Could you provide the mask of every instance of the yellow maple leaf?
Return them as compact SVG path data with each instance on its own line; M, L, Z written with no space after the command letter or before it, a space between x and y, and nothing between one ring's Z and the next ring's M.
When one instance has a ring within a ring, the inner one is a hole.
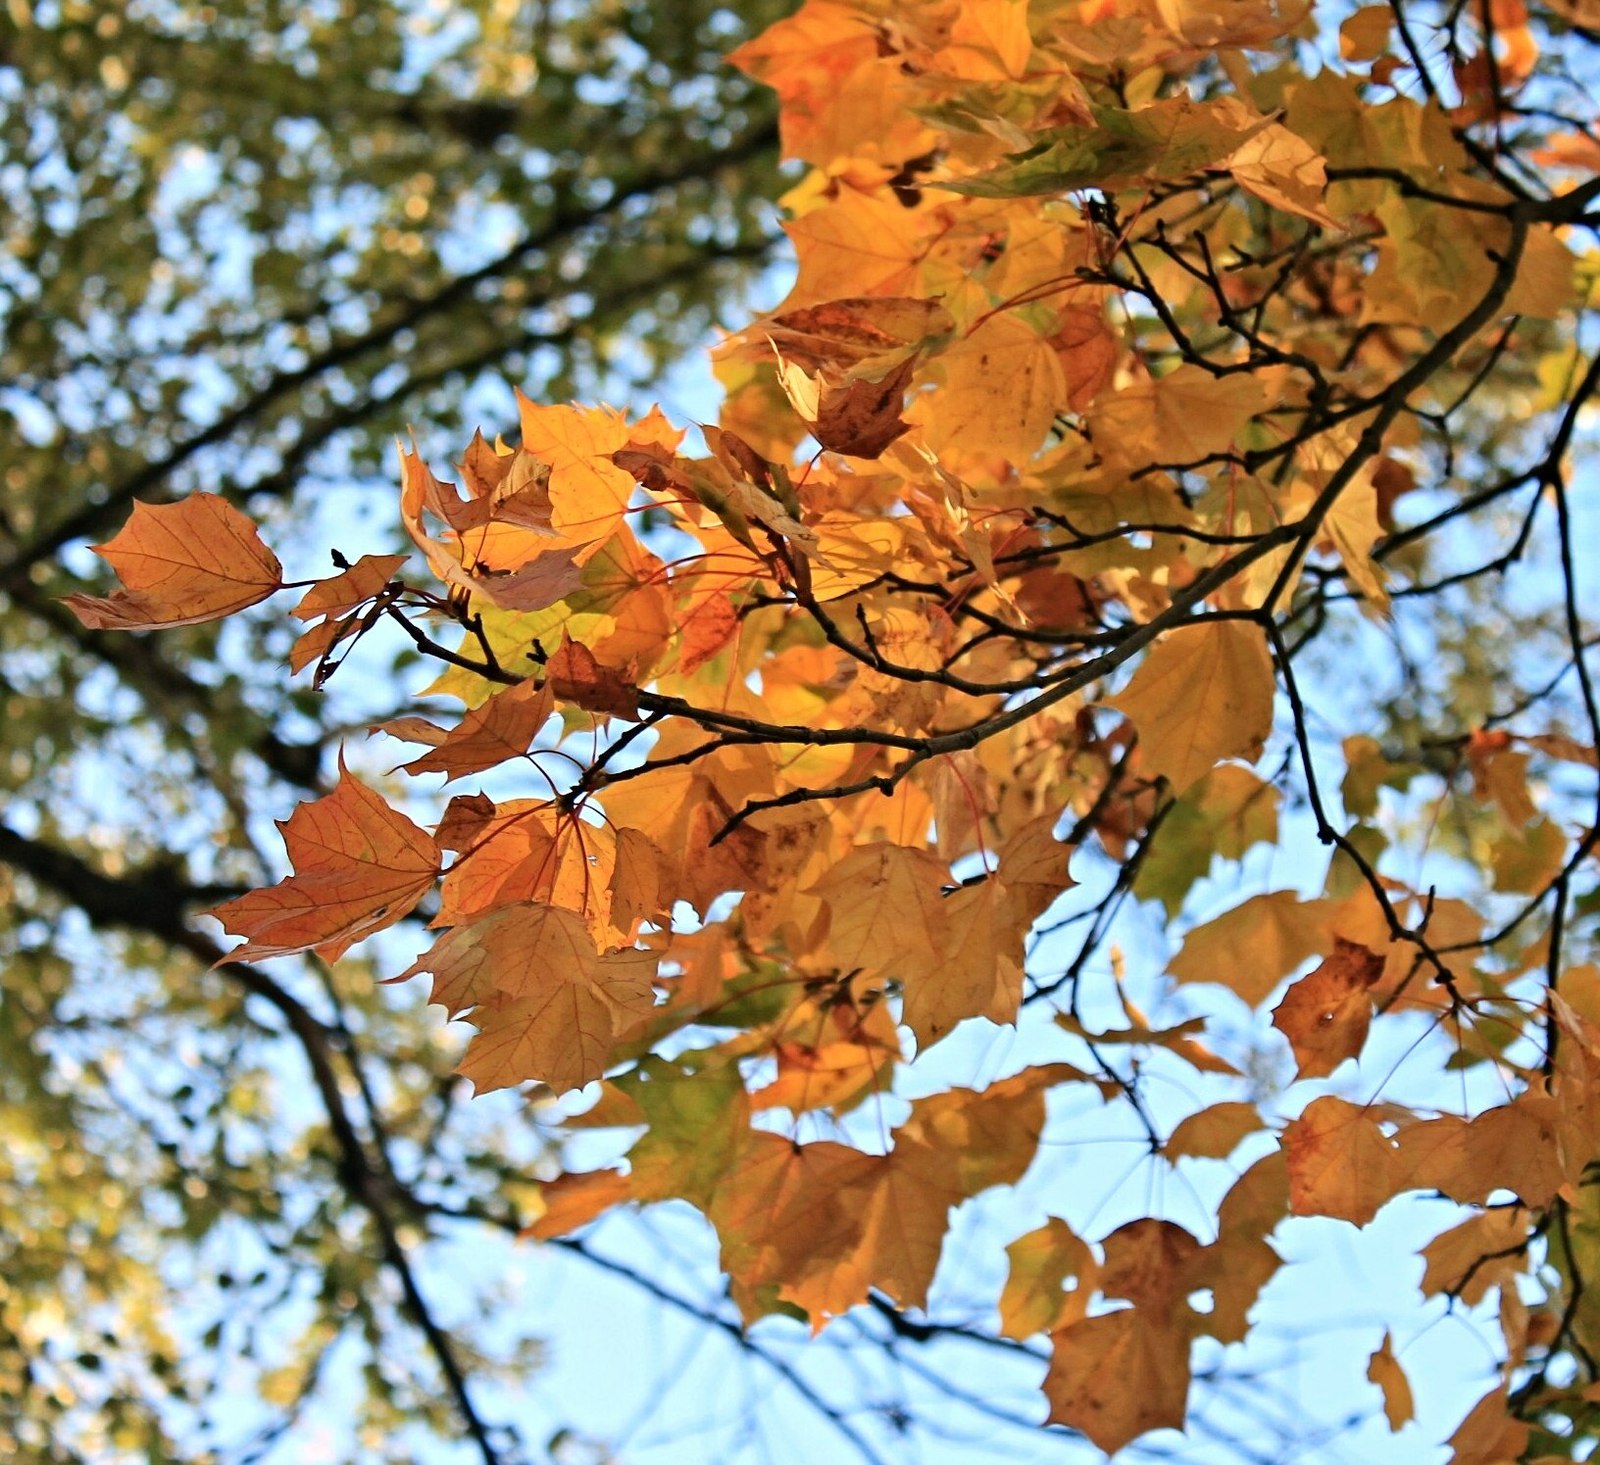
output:
M1305 901L1295 891L1281 891L1255 896L1187 933L1178 955L1169 963L1169 971L1178 982L1212 982L1226 985L1251 1006L1258 1004L1286 976L1310 956L1326 948L1330 910L1324 901Z
M1141 763L1151 772L1167 778L1179 794L1227 758L1255 759L1260 755L1273 723L1274 676L1264 632L1249 622L1219 619L1173 630L1156 643L1126 689L1108 702L1129 717L1139 732Z
M903 296L916 295L917 265L927 247L916 211L906 209L894 201L841 183L835 196L820 207L784 225L799 258L799 281L781 306L785 312L843 297L877 295Z
M630 438L623 416L612 409L535 404L518 391L517 395L523 447L551 466L548 490L552 527L566 538L589 542L605 538L617 527L633 493L633 478L613 463L610 455L625 446Z
M924 443L951 462L976 461L1024 462L1038 450L1056 414L1067 407L1067 385L1060 357L1054 347L1015 311L996 314L943 352L936 369L943 379L940 391L914 403L907 417L921 426Z
M1064 1220L1052 1216L1040 1227L1009 1244L1006 1249L1010 1271L999 1302L1002 1335L1022 1342L1037 1333L1052 1331L1084 1316L1100 1269L1088 1245L1076 1236ZM1070 1291L1063 1289L1068 1278L1076 1283Z
M880 841L853 850L810 889L824 900L829 910L827 949L842 970L860 969L872 973L913 974L938 958L948 925L942 890L949 868L929 852Z
M1267 400L1261 380L1251 373L1216 375L1186 363L1166 376L1134 383L1098 397L1087 414L1096 449L1109 466L1121 470L1153 464L1188 465L1227 451L1250 419L1265 407Z

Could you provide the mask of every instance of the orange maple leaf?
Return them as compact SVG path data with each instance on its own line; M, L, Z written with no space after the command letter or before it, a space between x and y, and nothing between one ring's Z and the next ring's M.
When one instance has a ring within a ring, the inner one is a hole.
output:
M442 771L451 780L495 766L526 753L538 731L552 715L554 696L548 683L538 684L530 679L501 691L473 709L428 752L402 766L411 775Z
M334 962L355 942L404 918L431 887L440 869L440 852L433 838L346 771L341 763L341 777L332 795L299 806L288 820L279 823L295 873L268 889L251 892L207 911L231 933L249 938L223 960L267 959L311 950Z
M197 493L171 504L157 505L135 502L131 519L113 539L93 549L115 568L125 587L104 598L76 593L62 599L89 629L147 629L179 627L218 619L260 602L281 587L281 565L248 518L217 495Z
M1402 1188L1404 1167L1397 1143L1381 1129L1378 1116L1367 1109L1331 1095L1317 1098L1285 1129L1281 1142L1287 1152L1291 1207L1295 1215L1328 1215L1365 1225Z
M338 615L365 603L387 584L406 559L405 555L365 555L340 573L313 583L290 613L301 621L311 621L323 616Z
M652 1008L656 954L628 948L601 954L581 915L540 903L523 903L498 909L479 921L447 931L394 982L428 971L436 978L430 1000L457 1016L468 1013L479 1031L458 1068L481 1093L536 1079L563 1093L602 1076L615 1043Z
M1164 1317L1146 1317L1142 1309L1130 1308L1076 1321L1054 1333L1052 1359L1043 1387L1050 1404L1049 1420L1076 1427L1100 1448L1111 1454L1145 1431L1183 1425L1190 1379L1189 1334Z
M570 1234L631 1197L631 1178L613 1169L565 1174L539 1187L539 1198L544 1208L536 1219L527 1226L522 1234L540 1240L548 1240Z

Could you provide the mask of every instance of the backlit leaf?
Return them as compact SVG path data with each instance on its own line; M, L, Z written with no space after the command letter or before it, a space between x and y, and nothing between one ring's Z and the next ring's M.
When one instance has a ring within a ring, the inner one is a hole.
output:
M1340 1098L1325 1096L1315 1099L1284 1131L1282 1142L1288 1158L1291 1206L1296 1215L1328 1215L1365 1225L1402 1185L1405 1171L1397 1142L1383 1131L1376 1114Z
M220 496L196 492L173 503L154 505L136 501L131 519L113 539L94 549L115 568L124 587L106 598L74 593L62 599L89 629L148 629L184 626L218 619L261 601L281 587L281 565L261 541L254 524Z
M1109 701L1132 720L1139 732L1141 757L1150 771L1165 777L1180 794L1226 758L1256 759L1272 726L1274 679L1265 639L1259 628L1239 621L1221 621L1175 630L1155 645L1126 689Z
M497 765L526 752L538 732L551 715L554 698L549 681L539 684L529 680L504 690L465 714L460 724L427 753L403 766L411 774L446 772L450 780Z
M1073 1322L1053 1334L1051 1363L1043 1387L1050 1404L1050 1420L1079 1430L1099 1448L1111 1454L1150 1429L1180 1427L1185 1417L1190 1380L1188 1333L1169 1322L1145 1320L1138 1309L1127 1309Z
M536 902L500 908L472 924L452 928L394 981L429 972L435 977L431 999L455 1016L466 1015L478 1030L458 1068L481 1093L534 1079L562 1093L602 1076L613 1047L653 1005L652 985L657 959L649 952L629 949L600 953L582 917L570 911Z
M1414 1417L1414 1408L1411 1388L1404 1372L1394 1354L1391 1336L1386 1331L1381 1346L1372 1354L1367 1371L1367 1379L1379 1387L1383 1395L1384 1411L1391 1431L1398 1432Z
M209 911L231 933L247 937L246 943L228 953L228 960L259 960L311 950L334 962L355 942L406 917L432 886L441 862L435 840L344 770L332 795L300 806L279 826L295 872L271 888L248 893Z
M1292 985L1274 1012L1273 1023L1289 1040L1296 1056L1299 1077L1320 1077L1331 1073L1344 1059L1358 1057L1366 1038L1372 1014L1371 988L1383 972L1384 958L1364 947L1336 936L1332 953L1318 968Z

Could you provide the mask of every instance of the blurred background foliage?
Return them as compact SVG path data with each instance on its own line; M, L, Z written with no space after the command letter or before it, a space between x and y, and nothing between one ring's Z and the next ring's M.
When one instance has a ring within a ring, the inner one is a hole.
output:
M8 0L0 9L0 596L0 888L0 1457L38 1461L254 1459L286 1440L340 1357L339 1407L369 1458L414 1458L428 1437L502 1450L468 1408L466 1376L518 1378L537 1358L531 1325L493 1345L435 1323L410 1259L429 1226L428 1208L505 1207L506 1182L531 1175L541 1142L516 1105L467 1106L436 1028L416 1000L378 990L364 967L206 970L219 953L186 919L195 906L271 874L252 848L277 851L268 820L325 785L341 728L365 720L361 707L287 687L282 618L153 638L86 633L57 603L137 498L156 502L205 487L274 520L279 544L340 543L362 519L394 532L394 437L410 430L440 459L512 418L511 382L545 398L627 396L740 306L775 237L775 131L771 101L719 57L780 11L770 0L725 9L709 0ZM481 1317L469 1277L452 1282L451 1315Z

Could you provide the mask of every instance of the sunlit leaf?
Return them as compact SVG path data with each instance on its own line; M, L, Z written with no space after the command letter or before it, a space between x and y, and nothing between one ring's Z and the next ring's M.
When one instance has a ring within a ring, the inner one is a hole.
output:
M190 625L218 619L263 600L281 586L281 565L260 539L254 524L225 500L212 494L196 493L170 504L136 503L129 523L110 541L94 549L115 568L125 587L106 598L77 594L62 598L84 625L92 629L149 629Z

